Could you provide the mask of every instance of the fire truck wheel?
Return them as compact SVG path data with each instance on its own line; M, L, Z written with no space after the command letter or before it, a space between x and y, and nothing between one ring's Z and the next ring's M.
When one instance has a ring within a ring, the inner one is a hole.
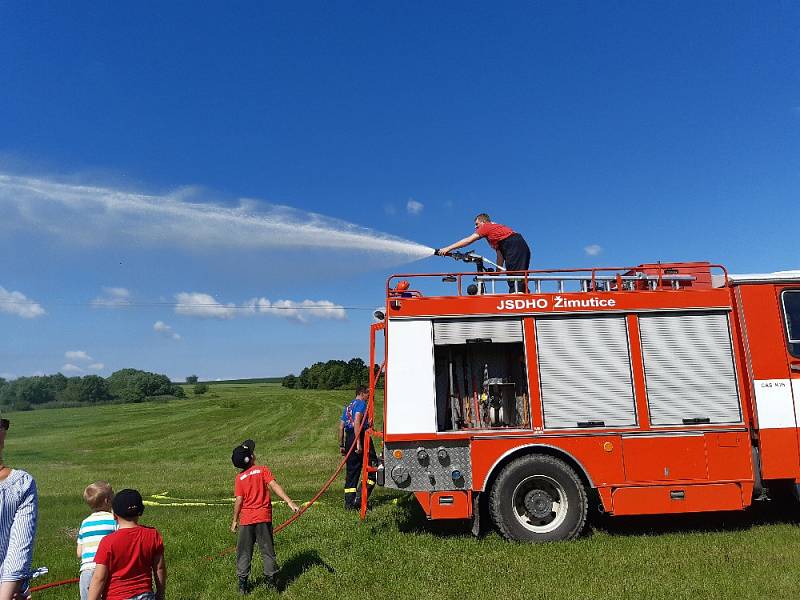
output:
M585 488L575 471L566 462L550 456L534 454L516 459L505 466L495 481L490 493L489 504L494 523L505 538L518 541L541 542L573 539L579 535L585 523L587 512L587 497Z

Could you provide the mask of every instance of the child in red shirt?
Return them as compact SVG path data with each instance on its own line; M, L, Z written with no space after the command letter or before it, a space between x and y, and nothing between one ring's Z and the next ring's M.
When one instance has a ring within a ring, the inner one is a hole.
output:
M99 544L95 557L96 568L89 589L89 600L164 600L166 579L163 541L157 529L138 525L138 520L145 510L141 495L137 490L127 489L119 492L114 498L112 506L119 530L104 537ZM153 589L153 578L155 578L155 593Z
M235 500L231 532L239 531L237 546L237 565L238 589L240 594L248 594L248 582L254 545L258 543L263 561L266 582L269 587L277 587L275 578L279 570L274 549L272 523L271 490L284 500L293 512L300 510L275 479L268 467L255 464L255 441L247 440L233 450L232 459L233 465L242 470L235 480Z

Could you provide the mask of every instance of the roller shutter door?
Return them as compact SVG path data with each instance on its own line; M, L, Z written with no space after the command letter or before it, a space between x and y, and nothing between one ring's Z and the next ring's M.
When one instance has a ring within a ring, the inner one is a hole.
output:
M632 426L636 424L636 417L626 322L624 316L604 316L600 317L570 317L536 318L536 330L541 391L544 415L545 428L606 427Z
M706 422L713 423L739 423L742 418L727 313L672 313L659 315L644 315L639 317L650 417L652 425L677 425Z
M523 333L521 319L454 319L434 322L434 344L439 345L464 344L470 341L489 340L493 343L523 342Z

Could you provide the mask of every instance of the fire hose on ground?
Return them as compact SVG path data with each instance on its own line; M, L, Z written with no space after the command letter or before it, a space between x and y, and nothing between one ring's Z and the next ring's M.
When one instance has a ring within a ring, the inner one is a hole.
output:
M354 436L354 440L346 454L344 455L337 468L310 501L304 503L300 509L294 513L284 522L274 528L274 534L277 534L300 518L331 486L347 463L349 458L355 449L363 426L363 421ZM78 578L72 578L64 580L45 584L31 588L30 593L34 593L61 586L80 582ZM215 555L203 557L206 560L213 560L227 555L236 551L236 546L231 546Z

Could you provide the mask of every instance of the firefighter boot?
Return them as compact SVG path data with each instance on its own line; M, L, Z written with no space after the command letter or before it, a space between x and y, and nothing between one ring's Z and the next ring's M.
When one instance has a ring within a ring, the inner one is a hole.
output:
M244 577L238 577L238 591L239 595L245 595L249 593L248 578Z

